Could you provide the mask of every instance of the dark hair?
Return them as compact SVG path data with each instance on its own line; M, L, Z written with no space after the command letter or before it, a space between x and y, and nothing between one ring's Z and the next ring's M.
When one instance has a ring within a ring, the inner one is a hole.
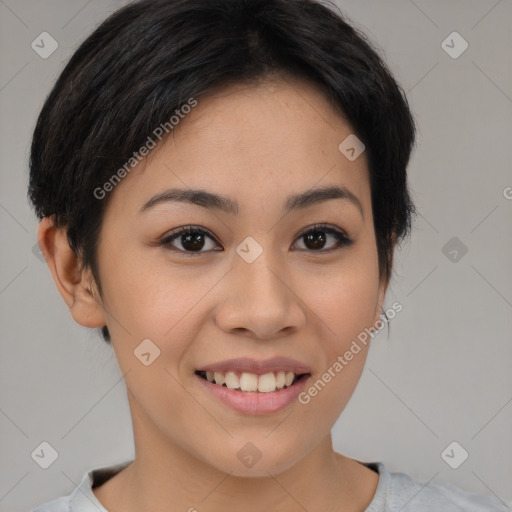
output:
M380 276L390 280L394 242L402 241L409 232L415 209L408 192L406 170L415 139L415 125L404 93L364 34L348 24L336 6L311 0L142 0L131 3L111 15L80 45L62 72L45 102L36 124L31 145L29 197L38 217L52 216L55 226L66 229L69 246L79 258L83 269L90 269L101 294L97 262L97 242L108 197L100 201L92 192L107 182L147 140L155 128L165 123L187 100L235 83L253 84L272 77L296 76L314 82L339 114L344 117L366 148L368 162ZM104 340L110 342L109 330L105 326L100 329Z

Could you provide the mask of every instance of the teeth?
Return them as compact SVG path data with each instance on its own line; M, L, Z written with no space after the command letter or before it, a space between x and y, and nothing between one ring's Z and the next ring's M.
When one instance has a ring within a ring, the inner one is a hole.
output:
M230 371L225 373L219 372L206 371L206 379L210 382L220 385L225 385L228 389L239 390L246 392L259 392L266 393L275 391L291 385L295 377L295 373L282 371L275 372L271 372L261 375L245 372L238 374L236 372Z
M276 375L276 387L279 389L283 388L285 386L286 382L286 376L284 371L278 371ZM292 373L293 375L293 372L289 372Z
M258 381L258 392L271 392L275 391L276 387L276 379L274 373L271 372L266 374L260 375Z
M241 375L240 380L240 387L242 391L251 391L253 392L258 390L258 379L257 375L243 372Z
M229 390L230 389L238 389L240 386L240 380L238 376L233 372L228 371L225 376L225 383Z

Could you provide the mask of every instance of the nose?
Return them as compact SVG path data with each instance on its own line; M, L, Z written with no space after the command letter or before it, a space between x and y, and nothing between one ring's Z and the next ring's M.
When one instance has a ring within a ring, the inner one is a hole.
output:
M283 266L267 256L269 251L264 251L253 263L248 263L238 256L235 257L232 268L223 281L222 297L225 298L216 309L216 325L229 334L242 334L265 340L289 335L303 327L305 323L304 305L298 295L298 291L293 289L293 284L290 275Z

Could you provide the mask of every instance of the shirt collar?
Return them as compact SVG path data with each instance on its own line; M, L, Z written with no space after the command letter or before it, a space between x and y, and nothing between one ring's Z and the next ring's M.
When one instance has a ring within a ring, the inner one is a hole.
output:
M114 476L133 462L133 460L128 460L118 464L87 470L80 483L70 496L70 509L74 512L108 512L99 501L93 493L92 488L99 486ZM370 462L366 463L358 461L363 465L375 471L379 474L379 479L377 488L373 498L365 512L379 512L385 510L387 491L390 481L390 474L382 462Z
M108 512L99 501L93 493L92 488L97 487L107 481L134 461L130 460L118 464L87 470L80 483L70 495L70 509L74 512Z

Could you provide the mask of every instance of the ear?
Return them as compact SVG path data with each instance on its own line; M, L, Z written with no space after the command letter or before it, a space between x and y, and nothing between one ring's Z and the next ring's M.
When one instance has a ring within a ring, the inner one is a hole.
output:
M100 297L90 271L81 271L79 260L69 245L66 230L56 227L50 217L44 217L39 224L38 233L39 245L59 291L69 309L74 320L82 326L94 328L106 325L105 316Z

